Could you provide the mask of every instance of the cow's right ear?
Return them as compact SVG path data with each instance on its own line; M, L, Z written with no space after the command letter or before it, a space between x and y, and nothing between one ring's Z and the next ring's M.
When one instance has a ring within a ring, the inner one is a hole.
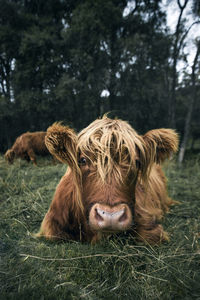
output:
M48 128L47 133L45 137L45 143L50 153L63 163L67 163L71 168L78 168L77 149L77 136L73 129L69 128L68 126L64 126L59 123L54 123L53 125Z

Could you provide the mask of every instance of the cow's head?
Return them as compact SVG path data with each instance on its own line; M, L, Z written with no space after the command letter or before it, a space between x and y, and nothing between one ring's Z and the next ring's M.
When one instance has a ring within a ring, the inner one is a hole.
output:
M126 230L132 226L133 222L135 195L135 189L137 181L141 181L146 182L153 163L160 163L177 150L178 140L177 135L173 130L165 129L152 130L141 136L126 122L119 120L113 120L105 117L95 121L77 135L73 130L58 123L56 123L48 129L46 139L46 144L50 152L63 162L69 164L76 188L76 201L77 205L87 218L90 228L95 231L99 232L114 232Z
M8 149L5 154L4 156L5 158L8 162L8 163L12 164L14 160L15 156L15 152L11 149Z

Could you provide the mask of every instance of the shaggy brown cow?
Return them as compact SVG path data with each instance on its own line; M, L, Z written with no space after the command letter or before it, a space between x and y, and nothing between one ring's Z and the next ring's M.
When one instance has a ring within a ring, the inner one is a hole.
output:
M7 150L6 154L5 152L5 157L8 162L12 164L15 158L19 158L27 160L29 163L30 159L36 166L36 154L39 155L48 155L50 154L45 144L45 140L46 132L26 132L17 138L11 149Z
M77 135L73 130L58 123L53 124L47 131L46 144L50 152L63 162L69 165L67 172L60 181L49 209L43 220L38 236L54 239L60 239L85 240L94 243L103 236L112 233L123 231L129 232L139 239L148 243L158 243L169 238L159 222L173 201L168 197L166 189L166 180L160 166L162 162L178 149L178 135L172 129L160 129L152 130L141 136L126 122L118 119L112 120L105 116L101 119L97 119Z

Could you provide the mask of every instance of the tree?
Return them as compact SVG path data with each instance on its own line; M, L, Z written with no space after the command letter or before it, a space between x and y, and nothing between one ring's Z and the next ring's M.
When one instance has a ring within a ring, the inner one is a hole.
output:
M26 1L20 7L25 29L21 34L21 40L13 74L13 80L15 104L18 114L22 115L27 128L33 130L46 129L48 122L55 119L55 115L56 109L52 109L53 104L56 108L55 95L55 90L62 71L62 59L61 55L62 43L61 32L63 27L62 20L65 13L65 7L63 2L58 0L45 2L41 0L37 1Z
M119 89L121 98L119 100L118 109L123 111L125 118L129 119L133 125L141 131L143 131L160 126L162 127L167 126L167 102L166 69L169 60L171 41L168 34L165 30L166 26L166 14L161 10L160 1L139 1L133 11L128 14L125 20L125 25L123 40L123 55L121 59L121 69L119 69L120 77L120 85Z
M0 5L1 8L0 13L0 95L4 95L7 101L11 101L12 96L12 87L11 80L15 62L16 57L18 52L20 41L20 36L19 31L21 27L21 18L18 12L18 6L14 3L7 1L0 0Z
M183 18L183 13L189 1L190 0L184 0L182 5L180 0L176 0L179 8L179 14L174 34L174 39L172 49L172 71L171 73L172 81L170 89L169 98L168 110L169 120L170 125L172 128L176 128L176 90L178 77L177 70L177 64L180 57L180 52L183 46L183 43L186 37L188 32L184 29L183 23L182 16Z
M200 16L200 4L199 0L193 0L193 4L192 7L194 15L199 16Z
M121 51L121 37L120 30L122 30L123 15L123 11L126 5L127 1L122 0L114 1L111 0L95 1L88 0L83 2L78 3L76 7L72 9L71 15L74 17L65 20L66 24L62 34L64 41L65 49L63 63L64 69L58 86L56 95L61 101L65 96L65 101L71 105L71 120L76 120L76 127L80 128L100 115L102 111L101 106L102 99L101 96L102 91L108 89L110 94L109 101L109 110L114 109L115 102L117 81L116 74L119 68Z
M198 63L200 63L198 60L200 55L200 41L197 41L197 47L195 56L192 67L191 80L192 93L191 100L189 104L188 111L186 116L185 123L183 138L181 144L179 152L178 160L179 164L181 164L184 158L184 156L187 144L191 126L192 116L192 115L196 100L197 100L197 91L196 87L197 81L197 71L198 73L200 69L199 68Z

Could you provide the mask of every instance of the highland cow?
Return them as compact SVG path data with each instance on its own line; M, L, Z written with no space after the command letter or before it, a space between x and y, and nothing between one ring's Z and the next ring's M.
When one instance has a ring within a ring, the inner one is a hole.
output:
M152 130L143 135L139 135L127 122L117 119L111 119L105 116L101 119L97 119L77 135L73 130L58 123L53 124L48 130L45 140L49 151L60 160L68 165L67 171L58 185L50 207L43 220L38 236L42 236L52 239L77 240L96 242L106 235L125 231L141 241L152 244L159 243L168 239L168 234L164 231L160 221L173 202L167 195L166 180L161 168L160 164L178 149L178 137L174 130L168 129L158 129Z
M27 161L31 161L34 163L33 164L37 165L36 159L36 155L42 155L42 156L46 155L50 155L50 154L45 144L45 140L46 132L26 132L18 137L13 145L11 149L7 150L5 154L5 158L8 162L12 164L14 160L14 159L19 158L23 159Z

